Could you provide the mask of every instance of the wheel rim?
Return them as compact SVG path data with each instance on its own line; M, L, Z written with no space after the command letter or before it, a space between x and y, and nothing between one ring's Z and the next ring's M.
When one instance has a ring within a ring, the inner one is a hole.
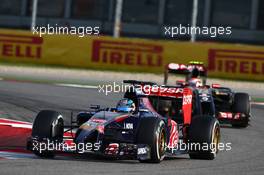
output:
M165 133L164 129L162 129L159 135L158 144L158 149L160 157L162 157L164 155L165 149L165 142L166 144L165 137Z
M218 126L216 126L214 130L214 134L212 142L214 145L214 149L216 154L218 151L218 146L220 139L220 130Z

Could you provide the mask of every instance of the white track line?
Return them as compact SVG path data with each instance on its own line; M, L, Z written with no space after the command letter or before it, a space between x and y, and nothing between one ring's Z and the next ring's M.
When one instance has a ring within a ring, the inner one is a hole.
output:
M264 102L251 102L251 104L260 105L264 106Z
M7 159L17 159L32 158L36 158L36 156L30 153L24 153L14 152L4 151L0 151L0 158Z
M2 125L9 126L17 128L26 128L30 129L32 128L32 124L28 122L25 122L16 120L1 118L0 119L1 120L0 125Z
M63 84L58 83L60 84L55 84L56 86L71 87L78 88L93 89L97 89L100 87L98 86L87 85L75 84L65 84L61 83ZM251 104L259 105L263 105L264 107L264 102L251 102Z
M96 89L99 87L97 86L88 85L74 84L54 84L58 86L71 87L81 88L92 89Z
M2 120L6 121L10 123L14 122L18 122L22 124L26 124L31 125L32 123L18 120L10 119L4 118L0 118L0 120Z
M9 123L0 123L0 125L10 126L16 128L23 128L32 129L32 125L25 124L21 124Z

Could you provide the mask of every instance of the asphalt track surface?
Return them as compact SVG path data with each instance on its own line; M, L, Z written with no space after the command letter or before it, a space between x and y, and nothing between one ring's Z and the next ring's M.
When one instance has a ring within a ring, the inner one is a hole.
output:
M0 174L4 175L8 174L13 175L18 174L29 175L48 174L46 175L60 174L64 175L93 174L105 174L109 175L128 174L197 174L209 175L214 174L237 174L241 175L246 174L264 174L264 107L259 105L252 105L252 117L250 127L243 129L237 129L226 126L221 129L221 141L225 143L232 142L232 151L220 151L215 160L192 160L186 155L168 159L165 160L159 164L144 164L137 161L115 160L108 160L92 156L85 158L81 157L75 158L63 158L59 157L54 159L41 159L36 157L11 160L0 160ZM65 87L50 85L16 82L0 81L0 105L1 117L25 121L32 122L37 112L43 109L52 109L57 110L63 113L65 118L69 121L70 111L72 110L76 111L86 109L91 104L101 104L105 106L110 106L115 105L116 101L121 97L121 94L113 94L108 96L98 93L96 89L88 89Z

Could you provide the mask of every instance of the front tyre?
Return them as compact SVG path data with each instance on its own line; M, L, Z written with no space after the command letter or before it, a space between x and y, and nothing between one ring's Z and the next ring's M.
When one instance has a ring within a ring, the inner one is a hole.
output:
M32 138L36 138L39 140L37 141L47 140L47 139L56 143L60 143L63 141L64 127L64 122L63 118L61 114L55 111L45 110L39 112L34 121L32 131ZM55 156L54 151L46 150L41 151L38 149L36 150L32 150L37 156L45 158L51 158Z
M140 121L140 125L138 129L137 136L137 143L140 144L145 144L150 146L150 157L152 157L148 160L138 160L141 162L159 163L163 160L165 156L166 146L166 134L165 125L164 121L156 117L145 117L147 118L142 118Z

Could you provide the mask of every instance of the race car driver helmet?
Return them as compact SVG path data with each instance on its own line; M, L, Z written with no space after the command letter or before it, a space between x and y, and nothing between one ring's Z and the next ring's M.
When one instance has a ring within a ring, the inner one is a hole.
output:
M202 86L202 82L201 79L197 78L191 78L188 82L190 86L194 87L198 87Z
M136 107L135 108L135 103L131 100L127 98L122 98L124 99L121 99L118 103L116 107L116 110L119 112L134 112Z
M194 68L191 73L191 78L198 78L199 76L199 70L196 68Z

